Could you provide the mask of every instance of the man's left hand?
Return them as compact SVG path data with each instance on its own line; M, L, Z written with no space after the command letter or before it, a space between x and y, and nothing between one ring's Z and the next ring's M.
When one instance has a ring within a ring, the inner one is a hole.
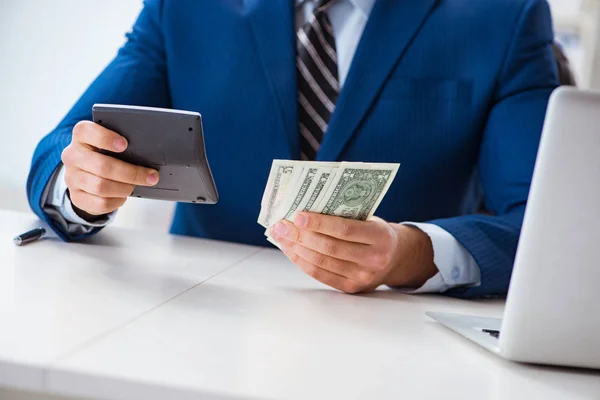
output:
M357 221L344 218L311 213L300 213L295 217L294 222L282 221L272 227L270 232L274 240L278 242L286 256L307 274L327 285L347 293L369 292L381 285L385 285L409 288L418 288L438 272L433 260L433 249L429 236L417 228L405 225L389 223L379 218L373 217L366 221Z

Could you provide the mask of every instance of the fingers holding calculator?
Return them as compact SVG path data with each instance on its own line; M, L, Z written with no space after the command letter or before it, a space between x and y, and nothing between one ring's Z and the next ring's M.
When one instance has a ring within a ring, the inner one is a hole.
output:
M120 154L128 148L128 141L120 135L98 124L88 121L82 121L75 126L72 133L72 143L62 152L62 159L65 169L65 182L69 190L69 195L72 203L83 217L98 216L110 213L121 207L137 186L155 186L159 180L159 174L156 170L131 164L101 153L102 150Z

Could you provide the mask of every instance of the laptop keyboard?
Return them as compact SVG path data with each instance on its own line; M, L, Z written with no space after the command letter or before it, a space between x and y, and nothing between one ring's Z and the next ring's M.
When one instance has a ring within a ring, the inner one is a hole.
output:
M482 329L482 332L486 333L493 337L498 339L500 335L500 331L496 330L484 329Z

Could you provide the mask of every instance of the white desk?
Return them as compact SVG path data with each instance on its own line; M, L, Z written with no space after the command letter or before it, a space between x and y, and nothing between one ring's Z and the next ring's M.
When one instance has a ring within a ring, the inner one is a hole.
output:
M503 361L429 320L424 314L427 309L500 316L504 305L499 301L469 302L434 296L410 296L388 291L356 297L333 291L303 275L278 252L253 247L151 233L109 228L87 244L66 244L49 239L19 249L11 244L12 237L37 223L31 215L0 212L0 386L41 393L74 397L110 399L330 399L442 398L447 399L600 399L600 373L519 365ZM0 398L51 398L11 393L0 391Z

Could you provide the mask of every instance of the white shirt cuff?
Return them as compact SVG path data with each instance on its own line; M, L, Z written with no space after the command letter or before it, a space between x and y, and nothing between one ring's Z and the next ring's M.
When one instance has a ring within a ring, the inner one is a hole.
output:
M421 287L415 290L402 290L403 292L412 294L427 293L442 293L454 288L461 287L472 287L481 285L480 270L477 264L471 255L449 232L434 224L422 223L405 222L404 225L409 225L420 229L428 235L433 245L434 257L434 263L440 272L432 277Z

